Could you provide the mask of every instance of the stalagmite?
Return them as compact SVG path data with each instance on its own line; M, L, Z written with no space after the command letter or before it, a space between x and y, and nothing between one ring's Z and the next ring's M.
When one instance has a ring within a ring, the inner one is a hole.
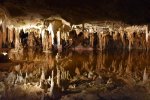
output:
M49 75L48 82L51 81L51 77Z
M147 82L148 80L148 76L146 68L144 69L143 78L143 83Z
M21 76L22 76L22 72L21 69L19 73L20 75Z
M15 84L19 82L19 77L17 73L17 77L15 81Z
M24 79L22 75L19 75L19 82L22 83L24 82Z
M25 77L27 80L28 76L28 73L26 71L26 75Z
M40 89L42 86L42 80L40 80L39 85Z
M44 69L42 69L41 80L45 80L45 74Z
M89 71L88 76L89 79L92 79L93 75L93 72L91 71Z
M15 81L17 77L15 73L14 72L10 72L6 80L7 83L10 84L14 84Z

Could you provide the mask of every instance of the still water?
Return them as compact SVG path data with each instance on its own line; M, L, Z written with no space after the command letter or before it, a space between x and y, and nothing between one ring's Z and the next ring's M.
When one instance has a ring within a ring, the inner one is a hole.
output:
M104 100L111 100L111 98L118 98L116 100L130 100L149 100L150 98L149 92L150 85L145 85L149 80L148 76L150 72L150 52L140 50L132 51L110 51L106 52L96 51L74 51L54 53L48 53L44 52L36 51L32 49L27 49L20 53L8 51L8 55L4 56L0 55L0 81L1 91L1 96L4 100L8 99L21 100L47 100L52 99L57 100L59 99L64 100L68 99L69 100L77 100L73 97L79 98L85 100L89 99L89 97L96 98L92 100L98 100L101 98L106 98ZM142 97L146 97L145 99Z
M109 73L119 75L123 77L127 75L133 76L132 77L136 80L142 80L143 74L145 68L147 69L147 73L149 73L150 65L150 53L145 51L120 51L107 52L93 51L79 51L81 52L75 51L65 52L61 53L60 51L58 58L56 55L58 54L54 53L49 53L37 52L31 49L27 50L22 53L9 53L9 57L13 62L17 62L21 64L22 71L32 72L37 69L43 67L48 71L53 69L57 67L55 66L60 66L69 71L71 76L73 76L77 74L82 74L86 73L93 72L97 74L105 73Z

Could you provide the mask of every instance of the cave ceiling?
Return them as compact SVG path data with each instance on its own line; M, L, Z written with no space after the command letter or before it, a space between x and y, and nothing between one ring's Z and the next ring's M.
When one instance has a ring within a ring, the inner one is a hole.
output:
M8 18L10 18L14 20L21 20L28 19L33 20L38 18L42 20L42 19L46 19L52 16L58 16L64 19L72 24L78 24L95 21L117 21L122 22L128 24L149 24L150 22L150 0L0 0L0 17L2 17L4 13Z

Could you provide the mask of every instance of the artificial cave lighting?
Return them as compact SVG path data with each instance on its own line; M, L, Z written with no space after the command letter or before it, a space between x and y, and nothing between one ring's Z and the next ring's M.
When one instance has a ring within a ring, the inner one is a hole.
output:
M6 52L2 52L2 53L5 57L7 54Z
M145 10L149 7L147 5L145 9L140 0L132 1L131 0L123 1L116 0L104 2L105 0L101 2L97 0L93 1L80 2L69 0L62 1L60 0L45 1L39 0L25 0L21 1L13 0L0 0L0 100L75 100L127 100L125 99L134 100L150 100L150 34L149 13ZM127 10L131 9L130 12ZM138 7L138 14L137 12Z

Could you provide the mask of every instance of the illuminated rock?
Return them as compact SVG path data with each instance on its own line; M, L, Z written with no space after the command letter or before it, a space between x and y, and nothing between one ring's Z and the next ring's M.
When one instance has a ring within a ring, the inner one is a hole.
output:
M14 72L10 72L7 78L6 77L6 81L8 84L12 84L13 85L14 84L17 77L15 73Z
M0 82L0 95L2 95L5 91L6 87L4 83L2 82Z
M52 70L52 76L51 81L50 85L51 83L50 87L50 91L49 96L52 96L53 95L54 87L54 72Z
M19 72L21 68L20 64L15 66L14 65L15 71Z
M57 84L59 88L60 86L60 82L61 78L60 75L61 77L60 73L61 74L59 69L57 67Z
M2 48L2 46L3 38L2 40L3 36L2 31L0 31L0 48Z
M41 79L40 77L41 80L45 80L45 73L43 68L42 70Z
M147 70L145 67L143 75L143 83L146 83L148 81L148 77Z
M75 70L76 75L80 75L80 71L78 67L76 67Z

